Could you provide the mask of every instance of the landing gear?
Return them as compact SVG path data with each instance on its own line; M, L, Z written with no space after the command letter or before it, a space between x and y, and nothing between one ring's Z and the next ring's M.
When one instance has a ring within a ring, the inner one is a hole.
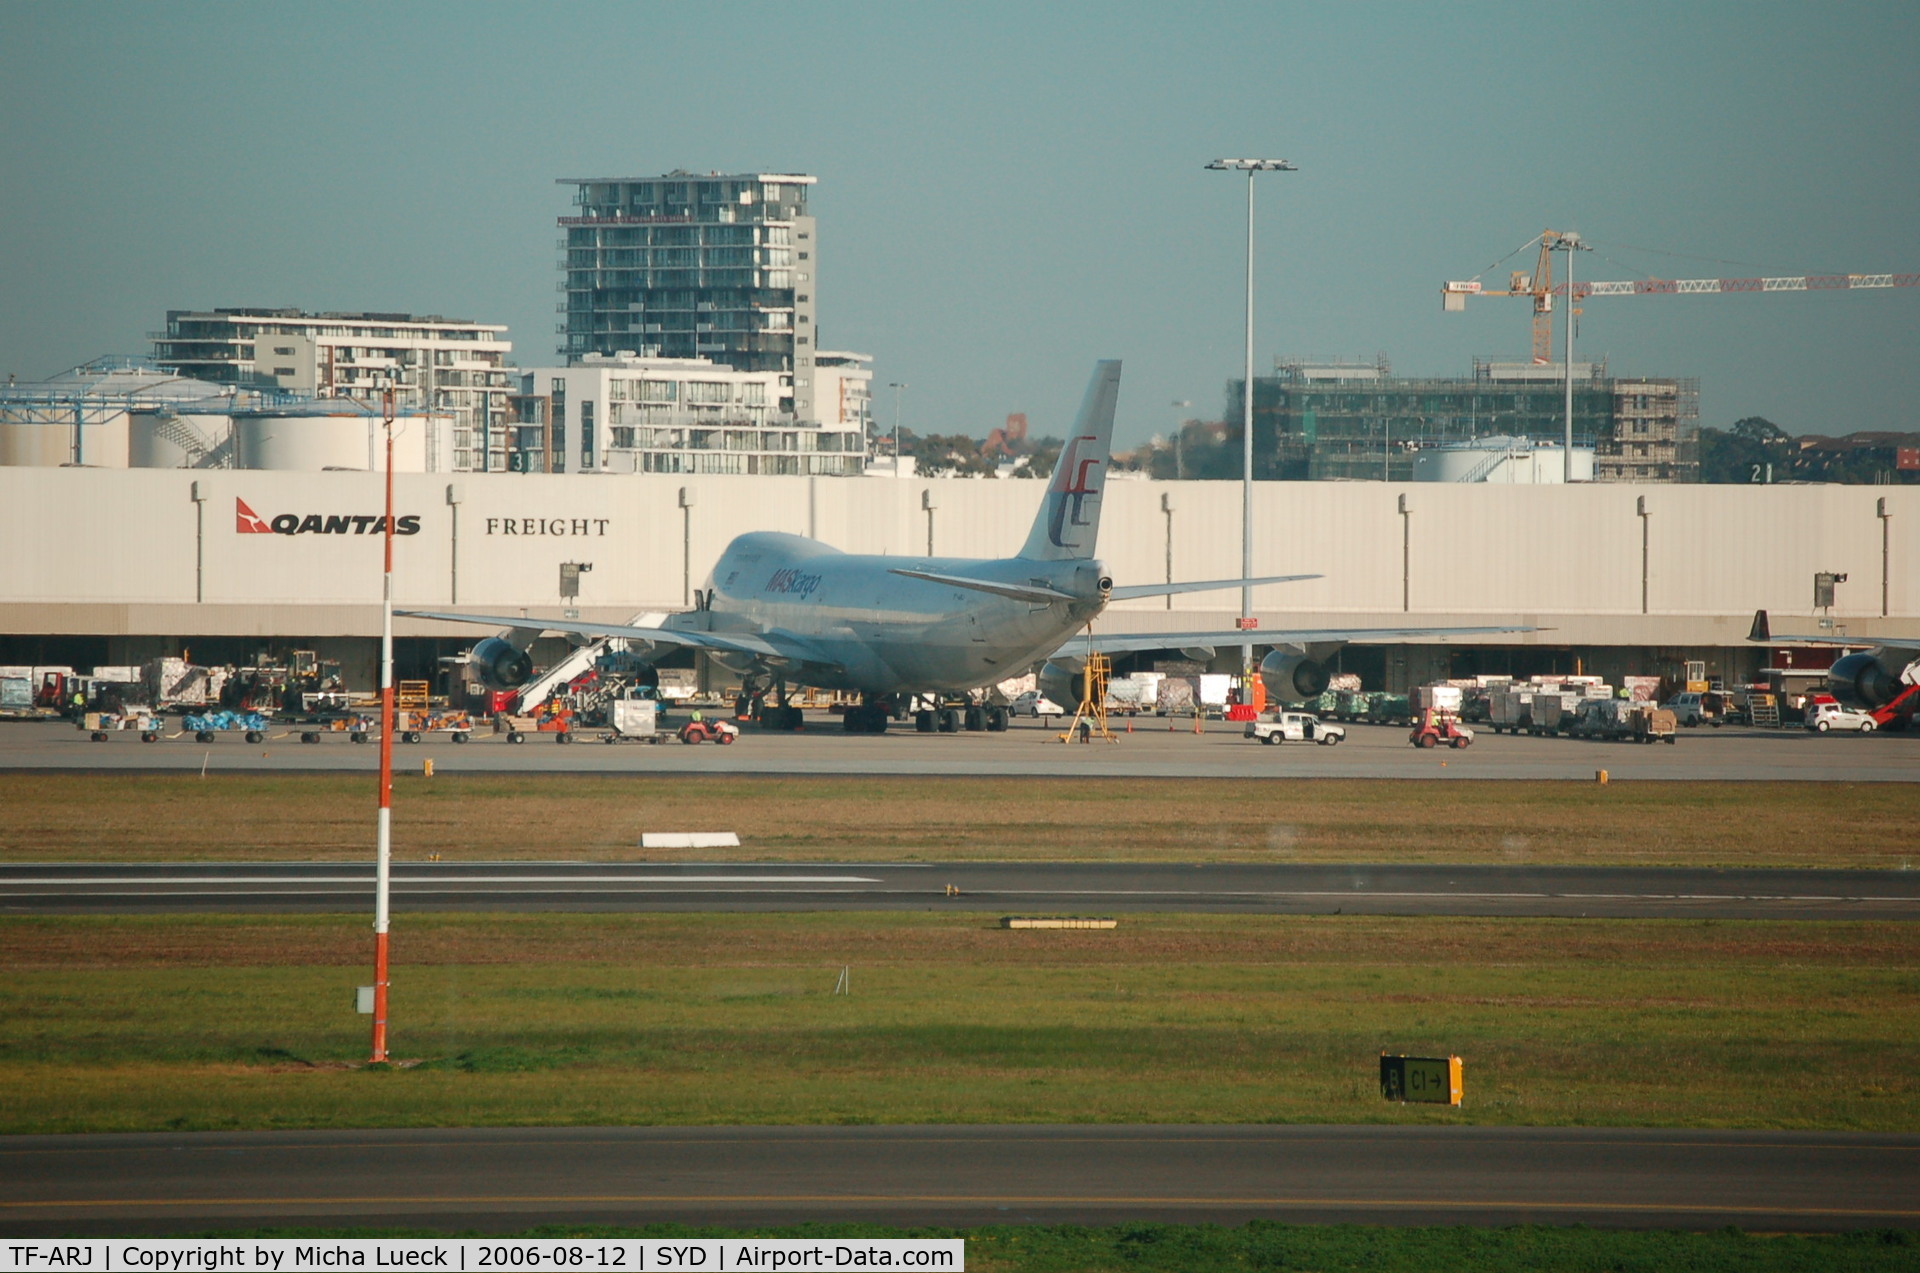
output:
M1009 728L1010 714L1006 707L997 705L988 708L986 718L986 731L991 732L1004 732Z
M922 708L913 713L916 731L920 733L934 733L936 728L936 713L932 709Z
M891 696L880 696L847 709L843 719L846 731L850 733L885 733L895 710Z
M960 709L948 707L939 710L937 714L937 728L940 733L955 733L960 731L962 724L962 715Z

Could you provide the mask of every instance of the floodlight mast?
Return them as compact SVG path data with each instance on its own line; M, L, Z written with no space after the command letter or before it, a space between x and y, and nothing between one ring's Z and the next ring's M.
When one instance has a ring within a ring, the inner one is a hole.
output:
M1564 398L1565 420L1564 424L1563 483L1572 484L1574 480L1573 448L1574 442L1573 419L1573 370L1572 359L1576 292L1573 277L1574 252L1593 250L1582 242L1578 233L1569 232L1555 235L1545 241L1544 245L1548 251L1561 251L1567 253L1566 276L1566 303L1563 318L1565 343L1564 364Z
M1245 303L1245 352L1243 393L1242 578L1252 578L1252 523L1254 296L1253 256L1254 244L1254 177L1257 172L1298 170L1285 159L1215 159L1205 166L1208 171L1244 171L1247 175L1247 229ZM1252 629L1251 586L1242 585L1239 629L1246 631ZM1250 641L1242 647L1243 673L1251 678L1253 666L1253 646Z
M379 755L375 920L375 956L371 1064L388 1063L387 1014L389 979L389 912L391 841L392 748L395 723L395 706L393 672L393 618L392 593L394 525L393 471L393 426L395 418L395 393L390 385L383 393L382 405L386 456L383 595L380 694L381 725Z

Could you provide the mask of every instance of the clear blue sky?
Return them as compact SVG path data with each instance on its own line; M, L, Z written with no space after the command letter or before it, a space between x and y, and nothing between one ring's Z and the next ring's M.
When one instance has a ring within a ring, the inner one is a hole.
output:
M1301 170L1260 180L1257 366L1280 354L1387 356L1405 374L1459 374L1476 355L1518 355L1528 347L1527 303L1488 299L1443 316L1438 284L1474 273L1550 225L1603 245L1579 264L1589 279L1920 270L1920 4L836 4L798 4L10 4L0 7L0 370L35 379L104 353L143 353L167 309L249 304L440 313L508 324L522 366L554 362L556 177L760 168L816 174L823 345L874 354L879 422L892 425L891 380L905 380L909 427L980 434L1020 409L1043 431L1063 428L1096 357L1125 358L1120 441L1167 429L1178 398L1216 415L1242 360L1243 178L1202 170L1213 156L1284 156ZM1920 288L1872 293L1590 300L1577 349L1628 374L1700 376L1705 425L1760 413L1798 433L1920 427Z

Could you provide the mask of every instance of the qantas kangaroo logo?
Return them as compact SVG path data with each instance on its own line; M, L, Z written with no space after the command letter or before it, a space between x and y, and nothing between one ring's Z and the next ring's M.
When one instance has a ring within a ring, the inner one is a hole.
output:
M1049 538L1054 546L1064 548L1078 547L1077 543L1068 543L1064 538L1067 528L1087 526L1085 503L1090 496L1096 503L1100 498L1097 480L1092 475L1103 461L1092 456L1081 458L1081 444L1096 441L1091 435L1072 438L1061 455L1049 493Z
M237 533L272 533L270 526L263 520L243 501L236 497Z
M267 520L256 513L242 500L236 497L236 532L244 534L275 534L291 536L301 534L380 534L385 532L385 518L381 515L298 514L284 513ZM421 530L419 515L405 515L395 518L394 531L397 536L415 535Z

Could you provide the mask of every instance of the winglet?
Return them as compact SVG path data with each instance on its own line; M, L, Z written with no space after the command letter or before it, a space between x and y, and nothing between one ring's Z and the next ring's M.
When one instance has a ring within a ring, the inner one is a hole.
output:
M1767 642L1771 640L1768 614L1765 609L1758 609L1755 613L1747 640L1754 642Z
M1024 559L1050 561L1091 559L1095 553L1103 488L1110 459L1112 433L1121 365L1117 359L1097 362L1072 432L1063 447L1038 514L1019 556Z

